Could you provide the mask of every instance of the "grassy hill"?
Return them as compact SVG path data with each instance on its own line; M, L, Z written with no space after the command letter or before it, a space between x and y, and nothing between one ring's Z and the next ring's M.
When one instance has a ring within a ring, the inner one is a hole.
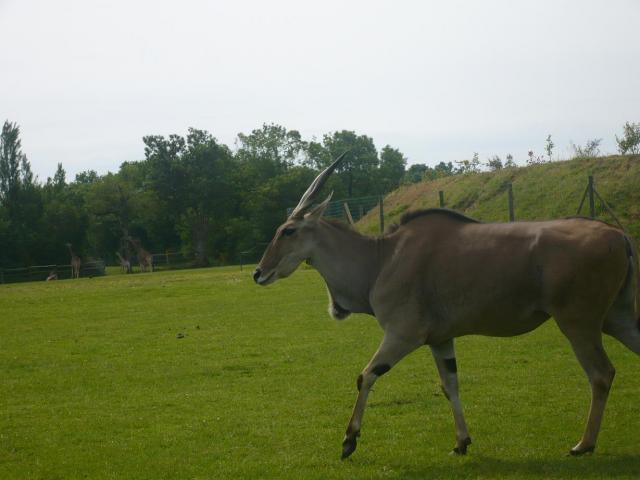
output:
M507 183L512 181L516 220L535 220L559 218L575 214L587 184L587 175L593 175L596 189L613 210L626 229L636 238L640 238L640 155L630 156L612 156L589 159L578 159L476 174L458 175L401 187L387 196L384 203L386 225L397 222L404 211L439 206L438 191L444 191L445 207L457 210L482 221L493 222L508 221ZM378 210L374 209L358 223L358 229L366 233L373 234L379 233ZM613 220L596 197L596 211L599 218L613 223ZM582 211L582 215L588 215L589 207L585 204Z

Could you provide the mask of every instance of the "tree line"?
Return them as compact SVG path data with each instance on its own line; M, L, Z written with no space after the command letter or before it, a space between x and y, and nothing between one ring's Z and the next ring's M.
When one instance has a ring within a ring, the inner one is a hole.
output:
M234 150L216 140L208 131L191 128L186 135L144 136L144 160L123 162L117 172L99 175L93 170L82 171L70 182L61 163L54 174L43 183L34 177L27 156L22 151L19 126L8 121L3 124L0 152L0 268L69 262L67 242L84 258L103 258L113 263L117 252L131 254L129 239L136 239L151 252L181 252L193 257L196 264L227 263L238 259L239 254L269 239L274 229L283 221L287 207L295 206L301 194L321 169L330 164L333 158L348 150L344 162L326 190L334 190L335 198L382 195L398 187L405 175L406 158L399 150L388 145L378 151L371 137L346 130L327 134L320 140L305 141L298 131L268 123L248 134L238 134Z
M477 153L469 160L439 163L433 167L417 163L407 168L407 159L398 149L387 145L378 151L371 137L346 130L326 134L320 139L304 140L299 132L274 124L266 124L248 134L238 133L234 149L220 142L207 131L190 128L186 136L174 135L165 136L153 135L143 137L144 160L123 162L117 172L98 175L93 169L78 173L70 182L61 163L54 174L43 183L34 177L27 156L22 151L19 125L5 120L0 139L0 268L69 262L67 242L85 259L101 258L114 263L117 253L131 256L131 239L155 253L180 252L193 258L196 265L223 264L238 261L240 253L253 250L259 255L260 244L271 238L273 231L284 219L286 208L296 205L301 194L321 169L327 166L340 154L347 151L345 159L330 180L326 191L334 190L334 199L384 195L403 184L480 171L518 167L511 154L504 161L495 155L482 164ZM621 153L640 153L640 123L626 122L621 139L615 136ZM551 161L554 145L550 134L545 141L545 156L529 151L526 165ZM576 156L598 156L600 139L594 139L582 147L573 145Z

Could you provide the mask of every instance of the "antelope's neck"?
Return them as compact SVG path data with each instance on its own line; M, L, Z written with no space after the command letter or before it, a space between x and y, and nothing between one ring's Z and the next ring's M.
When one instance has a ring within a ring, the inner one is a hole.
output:
M354 231L324 221L319 224L317 242L310 260L313 267L318 270L326 283L333 302L343 309L356 313L363 313L374 314L369 299L371 291L379 273L381 261L381 239L364 236Z

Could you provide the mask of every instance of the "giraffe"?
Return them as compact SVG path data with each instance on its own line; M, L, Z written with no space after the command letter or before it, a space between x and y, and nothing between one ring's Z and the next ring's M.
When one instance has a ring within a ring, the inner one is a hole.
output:
M127 239L131 246L135 249L139 264L142 272L148 271L153 272L153 258L152 254L145 250L141 245L139 240L128 237Z
M81 261L80 257L75 254L72 248L72 243L66 243L66 245L69 250L71 257L70 266L71 264L71 278L79 278L80 272Z
M123 257L120 253L121 252L116 252L116 254L120 262L121 268L123 273L131 273L131 264L129 260Z

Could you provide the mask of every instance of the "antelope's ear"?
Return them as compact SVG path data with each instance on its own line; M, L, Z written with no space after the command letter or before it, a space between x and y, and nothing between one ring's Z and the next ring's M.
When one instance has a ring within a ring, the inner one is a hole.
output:
M311 222L315 222L319 221L322 217L332 197L333 193L332 191L328 196L323 202L316 206L312 208L309 212L304 215L304 219Z

